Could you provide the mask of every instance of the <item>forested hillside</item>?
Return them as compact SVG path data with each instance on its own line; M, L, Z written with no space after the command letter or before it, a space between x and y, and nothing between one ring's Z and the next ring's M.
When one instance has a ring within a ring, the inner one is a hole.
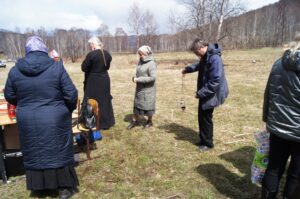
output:
M247 12L238 12L243 14L224 16L224 21L218 19L219 12L214 19L211 13L208 12L210 20L205 20L201 18L203 25L199 26L195 24L186 28L178 28L175 33L161 34L151 31L143 32L138 35L128 35L122 27L116 29L114 35L108 31L108 25L103 24L97 31L96 34L101 37L105 45L105 48L114 53L135 52L138 45L149 44L155 52L178 51L186 50L191 42L196 37L200 37L211 42L215 42L216 38L226 49L271 47L280 46L291 41L296 33L300 31L300 0L280 0L279 2L254 10ZM82 57L88 52L87 40L94 33L77 27L68 30L60 29L56 29L52 31L48 31L43 26L37 30L28 29L22 33L17 27L14 32L10 31L0 30L0 51L5 53L6 57L14 59L20 57L24 54L24 47L26 38L31 35L36 34L42 37L50 49L55 49L65 58L69 59L73 62ZM193 8L195 12L201 12L202 7ZM211 2L207 0L197 0L201 3ZM181 16L186 19L189 16ZM217 35L219 31L221 35Z

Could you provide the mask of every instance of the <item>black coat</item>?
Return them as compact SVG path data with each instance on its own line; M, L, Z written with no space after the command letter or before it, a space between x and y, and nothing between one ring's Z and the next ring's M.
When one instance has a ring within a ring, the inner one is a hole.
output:
M283 57L276 61L273 66L269 77L265 91L263 109L263 119L266 123L267 129L270 133L274 133L279 137L283 139L299 142L300 144L300 75L300 54L298 51L294 57L294 58L289 57L291 52L289 50L284 53Z
M58 62L54 62L46 53L37 51L26 54L25 58L19 59L15 66L9 72L5 88L5 97L8 102L17 106L16 112L17 118L17 122L20 134L21 148L23 155L24 166L26 169L35 170L63 167L74 163L73 148L73 139L71 125L71 117L72 112L76 107L78 94L76 89L69 76L64 68L62 61Z
M186 67L186 72L189 73L193 72L198 71L197 91L196 94L200 100L201 108L205 110L216 107L223 104L228 95L229 90L228 89L227 81L225 76L224 67L221 57L221 50L217 44L209 44L206 55L197 63Z
M99 104L100 126L101 129L107 129L114 125L115 121L113 109L112 104L112 97L110 91L110 79L109 75L107 71L110 67L110 63L112 59L111 55L107 51L103 50L104 56L105 56L106 66L105 64L103 55L101 50L95 50L88 53L86 57L81 66L83 72L85 72L84 88L84 92L86 97L96 99Z

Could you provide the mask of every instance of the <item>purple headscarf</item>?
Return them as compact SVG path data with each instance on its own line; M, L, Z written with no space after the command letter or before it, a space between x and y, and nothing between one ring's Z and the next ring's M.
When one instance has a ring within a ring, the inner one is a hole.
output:
M28 54L29 52L36 51L41 51L47 53L48 53L48 50L46 46L40 37L36 36L32 36L28 38L26 42L25 53Z

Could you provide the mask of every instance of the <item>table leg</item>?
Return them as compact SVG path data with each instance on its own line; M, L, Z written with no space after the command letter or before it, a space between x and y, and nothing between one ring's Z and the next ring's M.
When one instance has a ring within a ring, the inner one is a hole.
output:
M90 159L91 159L90 154L90 146L89 135L90 131L87 132L85 138L86 136L86 140L87 154L87 158Z
M4 148L3 145L4 147L3 142L4 144L3 139L3 130L1 126L0 127L0 171L3 183L6 184L7 182L7 178L5 165L4 160L4 151L3 153Z

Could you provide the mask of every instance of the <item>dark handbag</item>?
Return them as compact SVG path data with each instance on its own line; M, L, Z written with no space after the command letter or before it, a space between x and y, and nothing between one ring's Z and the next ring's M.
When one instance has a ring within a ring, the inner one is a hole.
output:
M81 125L80 126L86 129L92 129L96 127L96 117L93 111L93 109L92 105L88 103L88 98L86 97L84 97L82 102L81 107L79 114L77 125L77 126Z

